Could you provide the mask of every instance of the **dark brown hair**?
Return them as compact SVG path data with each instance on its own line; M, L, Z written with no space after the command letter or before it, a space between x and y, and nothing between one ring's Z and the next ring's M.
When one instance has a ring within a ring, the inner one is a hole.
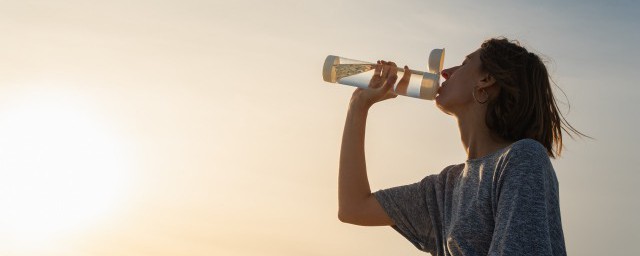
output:
M545 65L537 55L526 50L516 41L511 41L505 38L492 38L482 43L480 50L480 56L482 71L487 73L495 79L496 83L500 88L499 93L488 102L485 123L494 133L504 139L514 141L526 138L534 139L546 147L548 155L553 158L560 155L563 147L562 140L562 130L588 137L578 131L569 124L558 109L552 90L549 76Z

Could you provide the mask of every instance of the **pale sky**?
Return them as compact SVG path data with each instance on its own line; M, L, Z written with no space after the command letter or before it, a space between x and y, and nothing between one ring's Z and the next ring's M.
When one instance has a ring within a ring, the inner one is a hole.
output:
M445 67L457 65L486 39L504 35L546 58L553 79L566 94L556 90L562 109L570 123L596 140L566 138L564 156L552 161L559 179L562 220L569 255L640 255L635 242L640 241L638 168L633 163L637 154L640 88L635 83L640 55L640 4L633 1L506 2L396 1L147 1L0 1L0 183L0 255L97 255L424 255L390 227L357 227L337 221L337 173L340 142L351 87L325 83L321 76L323 61L328 54L369 61L384 59L425 71L428 54L433 48L446 48ZM454 118L441 113L431 101L401 97L375 105L369 116L366 149L370 182L373 191L411 183L466 159Z

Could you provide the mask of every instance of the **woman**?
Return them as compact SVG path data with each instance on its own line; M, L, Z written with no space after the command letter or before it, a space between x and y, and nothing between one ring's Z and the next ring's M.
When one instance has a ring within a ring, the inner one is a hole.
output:
M537 55L505 38L486 40L478 50L468 55L461 65L443 70L441 74L445 79L435 100L439 109L457 119L462 143L469 158L463 163L449 166L436 175L431 175L414 184L387 189L372 193L367 178L364 147L367 112L375 103L397 97L390 90L397 79L397 66L392 62L379 61L370 85L373 89L366 90L358 89L352 95L344 129L339 168L339 219L344 222L364 226L391 226L421 250L437 255L566 255L560 214L557 178L549 158L560 154L562 147L562 129L582 135L564 120L556 106L545 66ZM400 86L407 85L409 76L400 78Z

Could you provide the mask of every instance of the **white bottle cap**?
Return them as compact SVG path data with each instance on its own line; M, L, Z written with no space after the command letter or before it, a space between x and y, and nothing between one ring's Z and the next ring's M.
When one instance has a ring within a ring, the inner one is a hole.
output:
M445 53L445 48L441 49L436 49L432 50L429 56L428 67L428 72L423 73L423 79L421 84L420 93L420 98L429 100L433 100L436 95L440 85L439 81L441 70L442 72Z

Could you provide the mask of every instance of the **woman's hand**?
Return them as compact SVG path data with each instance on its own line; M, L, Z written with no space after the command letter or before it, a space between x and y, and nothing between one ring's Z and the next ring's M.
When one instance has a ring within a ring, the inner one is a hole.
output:
M397 75L398 69L396 64L392 62L378 61L372 78L369 84L369 89L362 89L360 88L356 89L352 95L351 104L357 104L366 108L370 107L374 104L378 102L397 97L397 95L393 91L393 87L398 77ZM405 72L405 76L401 81L408 84L409 72ZM405 71L408 69L405 65Z

